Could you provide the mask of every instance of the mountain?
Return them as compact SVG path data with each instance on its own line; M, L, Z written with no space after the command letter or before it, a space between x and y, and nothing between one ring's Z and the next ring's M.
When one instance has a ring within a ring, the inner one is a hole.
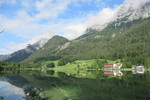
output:
M4 60L4 61L9 62L18 62L23 60L27 58L34 52L42 47L47 41L46 39L41 39L41 40L37 42L32 45L29 44L25 49L19 50L11 54L5 59Z
M133 0L129 2L126 2L122 5L121 5L117 11L117 12L113 20L103 25L93 25L93 26L88 28L85 32L86 33L74 40L76 40L81 39L86 37L92 34L100 31L107 27L108 25L110 26L111 24L115 24L115 26L120 26L122 24L127 23L129 24L136 21L140 19L146 19L150 17L150 0L137 0L137 3L136 0ZM136 1L136 5L135 3Z
M57 36L57 35L53 37L49 40L48 41L43 47L32 54L29 58L22 62L37 62L43 60L55 60L60 58L60 56L56 54L59 52L66 48L67 48L67 47L70 43L71 42L67 39L61 36Z
M135 20L142 18L142 19L150 17L150 0L137 0L137 3L136 0L131 0L133 1L127 2L123 5L121 7L118 12L117 17L116 19L119 20L123 20L121 21L127 22Z
M86 28L88 29L84 32L86 33L82 35L75 39L76 40L78 40L86 37L97 32L98 32L98 30L93 28L94 27L90 28Z
M112 24L103 30L87 37L81 40L75 41L71 43L68 47L59 53L60 55L65 56L72 56L72 58L77 59L92 59L99 58L112 59L116 59L121 58L119 59L128 58L139 58L144 59L144 57L146 57L150 56L149 50L150 48L149 44L150 38L150 19L146 19L148 20L139 20L135 23L136 22L131 22L121 25L123 26L116 27L115 24ZM129 24L132 23L134 24Z
M0 55L0 60L6 59L6 58L10 56L8 55Z
M132 64L144 64L146 58L150 57L150 51L149 53L150 47L149 43L150 39L150 13L149 15L150 7L150 0L139 0L138 4L135 3L136 0L134 0L127 3L126 3L120 7L117 14L115 19L107 25L104 29L100 30L93 30L93 28L91 28L87 29L86 34L70 42L66 40L63 44L59 45L54 43L54 41L55 41L59 42L59 38L53 40L48 40L52 42L50 42L46 45L44 45L44 48L32 54L26 61L28 62L33 61L38 62L36 61L47 60L54 60L62 58L77 59L94 59L98 58L105 59L111 59L113 60L118 59L122 59L126 61L132 62ZM63 46L60 45L65 45L64 48L60 50L60 46L62 48Z

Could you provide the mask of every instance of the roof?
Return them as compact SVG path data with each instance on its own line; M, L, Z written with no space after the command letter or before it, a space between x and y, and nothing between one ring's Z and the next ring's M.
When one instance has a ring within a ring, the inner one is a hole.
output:
M104 67L108 68L112 68L113 66L113 64L104 64Z

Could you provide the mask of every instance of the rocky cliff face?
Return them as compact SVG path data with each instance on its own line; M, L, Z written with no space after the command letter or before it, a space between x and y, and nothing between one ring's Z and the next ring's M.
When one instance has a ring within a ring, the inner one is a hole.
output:
M150 17L150 0L130 0L130 1L125 3L125 4L121 6L117 14L116 19L117 20L121 20L125 22L127 22L135 20L142 18L143 20L143 18L147 18Z

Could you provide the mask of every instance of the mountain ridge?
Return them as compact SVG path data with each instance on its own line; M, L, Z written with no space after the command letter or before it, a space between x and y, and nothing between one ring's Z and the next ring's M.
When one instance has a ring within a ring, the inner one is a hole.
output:
M47 41L48 40L42 39L37 42L31 45L32 44L27 44L29 45L25 48L17 51L13 53L8 56L7 57L7 58L1 60L3 60L7 62L19 62L26 59L27 58L35 51L41 48Z
M68 39L61 36L56 35L54 36L50 39L48 41L42 48L35 52L31 55L30 55L28 59L27 59L22 62L37 62L41 60L55 60L60 58L59 54L58 56L57 53L58 52L66 48L70 43L70 41Z

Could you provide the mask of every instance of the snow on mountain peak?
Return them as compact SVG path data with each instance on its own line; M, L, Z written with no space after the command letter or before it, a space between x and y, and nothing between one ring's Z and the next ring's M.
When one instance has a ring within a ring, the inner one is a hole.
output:
M120 19L118 20L122 20L122 19L128 22L129 21L135 20L141 18L145 18L150 17L150 0L126 0L125 2L120 8L117 15L117 20Z
M118 22L119 21L118 25L120 25L119 23L124 22L124 23L128 22L142 18L146 18L150 17L150 0L125 0L125 2L121 5L114 9L112 9L112 16L111 16L112 18L104 23L102 25L101 23L99 24L94 25L90 28L95 29L99 31L105 28L105 26L106 28L108 24L115 21L116 22ZM101 18L100 16L99 18Z

